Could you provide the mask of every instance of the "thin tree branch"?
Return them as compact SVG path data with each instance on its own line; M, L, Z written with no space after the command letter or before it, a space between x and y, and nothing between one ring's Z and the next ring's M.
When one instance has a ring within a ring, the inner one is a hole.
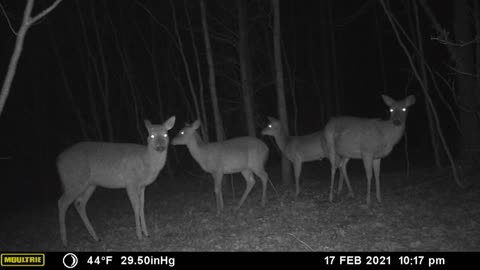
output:
M58 6L62 0L56 0L51 6L47 8L37 15L35 17L31 18L30 19L28 23L31 25L32 24L36 23L37 21L45 16Z
M414 63L412 57L407 48L401 37L396 24L394 20L392 19L393 15L390 11L385 4L384 0L380 0L380 2L394 31L396 37L407 58L414 73L419 83L430 106L431 106L433 115L435 120L438 133L443 145L448 158L452 166L452 171L457 185L463 188L465 186L459 178L456 165L450 152L450 150L446 143L445 137L441 131L440 126L439 118L432 101L429 95Z
M11 30L14 34L14 35L18 35L14 28L13 27L9 18L8 17L8 16L2 4L0 2L0 8L2 11L9 26Z
M475 74L462 71L456 68L451 66L452 65L448 65L446 66L455 72L459 74L472 77L476 78L479 77Z
M480 36L478 36L475 38L471 40L466 42L462 41L458 42L453 42L448 39L448 32L447 35L442 34L437 37L432 37L429 39L438 41L439 43L447 46L458 47L465 47L470 45L475 44L480 41Z

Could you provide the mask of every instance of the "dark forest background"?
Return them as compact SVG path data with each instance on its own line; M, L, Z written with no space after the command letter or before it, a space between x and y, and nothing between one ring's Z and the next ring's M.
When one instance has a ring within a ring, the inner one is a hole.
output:
M0 116L0 164L3 183L10 183L16 191L33 185L49 192L61 192L55 168L55 158L65 148L81 140L145 143L147 133L142 123L145 118L157 124L176 114L177 123L170 136L174 136L185 123L201 118L211 142L217 139L208 78L209 73L199 1L121 1L63 0L54 10L29 28L8 99ZM455 164L475 162L479 149L479 42L475 40L480 30L478 19L479 6L476 1L425 1L327 0L323 1L280 1L281 21L281 44L286 104L290 134L305 134L322 129L332 115L353 115L363 117L388 118L388 111L380 96L386 94L398 99L413 93L418 101L411 109L407 125L407 139L395 147L393 155L404 161L407 153L413 167L454 167L445 150L447 146ZM272 32L273 26L273 13L270 1L220 1L206 0L205 7L213 58L219 110L226 138L248 135L248 118L245 114L239 52L239 7L243 6L248 35L247 45L253 115L252 120L257 137L267 122L266 116L278 117L278 111ZM0 74L6 74L17 36L11 31L20 27L26 1L2 0L0 56ZM174 171L195 164L184 149L171 147L167 170ZM271 145L271 159L275 162L280 156L271 139L261 137ZM44 9L54 1L36 1L33 14ZM391 21L392 17L397 28L406 47L402 47ZM205 110L205 114L198 115L195 103ZM433 108L438 115L438 121L432 116ZM413 70L414 66L421 73L419 78ZM432 101L432 106L427 102L426 93ZM424 77L420 71L426 66ZM446 139L443 145L440 134Z

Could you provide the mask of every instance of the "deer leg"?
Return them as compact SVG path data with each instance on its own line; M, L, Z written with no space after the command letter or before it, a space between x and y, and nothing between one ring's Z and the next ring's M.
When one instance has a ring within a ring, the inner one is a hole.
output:
M251 170L245 170L241 172L246 182L246 187L244 192L242 196L238 205L235 210L238 210L241 206L247 197L253 187L255 183L255 179L254 178Z
M329 201L332 202L333 200L333 193L334 181L337 168L336 160L335 157L335 153L331 153L330 155L331 171L331 181L330 186Z
M221 211L222 211L224 207L223 203L222 188L222 183L223 173L215 173L214 176L214 190L216 198L217 211L217 215L219 215Z
M341 173L339 177L338 187L337 194L341 194L341 193L343 189L344 180L344 176L341 169L346 159L341 159L343 158L338 157L338 166L336 166L340 168L340 173Z
M370 195L371 187L372 169L372 158L369 154L368 156L362 156L362 158L364 165L365 170L367 179L367 191L366 200L367 206L370 206Z
M378 202L380 203L381 201L380 181L380 171L381 159L376 159L374 160L373 161L373 167L376 184L376 197Z
M345 178L345 182L349 191L349 195L350 197L354 197L354 194L351 186L350 183L347 172L347 165L349 161L349 158L345 158L342 162L341 171L340 177L342 177L343 176Z
M253 172L261 179L262 185L262 199L261 203L262 207L264 207L266 202L266 193L267 189L268 175L266 171L262 168L258 169Z
M136 228L136 234L138 239L141 240L142 238L142 234L140 224L140 188L137 186L127 186L126 190L132 206L134 213L135 222Z
M91 196L97 187L92 185L88 186L86 190L75 200L75 207L81 218L88 231L95 241L99 241L99 239L93 227L90 222L86 212L86 205Z
M337 194L341 194L341 193L343 189L344 179L344 175L342 170L341 171L340 169L340 173L338 185ZM340 164L340 166L341 170L342 168Z
M66 246L67 246L67 237L65 219L66 213L71 203L79 196L83 193L85 189L70 189L66 188L63 194L58 201L59 219L60 231L62 243Z
M148 232L146 223L145 219L144 210L145 192L145 186L144 186L140 188L140 220L142 231L145 236L149 237L149 233Z
M295 184L296 188L295 197L298 197L300 192L300 187L299 185L300 177L302 169L302 162L300 159L296 158L294 161L294 168L295 180Z

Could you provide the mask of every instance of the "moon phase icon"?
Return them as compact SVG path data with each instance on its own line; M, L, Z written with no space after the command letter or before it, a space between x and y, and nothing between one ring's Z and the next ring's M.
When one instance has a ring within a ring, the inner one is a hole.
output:
M76 255L72 253L68 253L64 255L63 259L63 263L65 267L71 269L75 267L78 263L78 259Z

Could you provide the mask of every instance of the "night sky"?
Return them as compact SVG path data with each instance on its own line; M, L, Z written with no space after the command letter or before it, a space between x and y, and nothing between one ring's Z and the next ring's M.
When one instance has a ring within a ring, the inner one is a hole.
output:
M191 100L184 67L175 39L174 12L195 88L199 86L190 30L185 10L189 12L195 43L198 49L211 137L215 136L208 87L208 75L198 1L120 1L64 0L57 8L29 30L8 99L0 120L0 156L8 158L1 161L2 180L11 184L14 191L26 185L40 186L49 200L60 195L60 186L55 169L55 157L67 147L84 139L75 111L80 111L90 140L107 140L105 114L102 95L107 88L114 142L145 143L146 133L142 119L149 119L154 123L164 122L170 115L177 115L177 124L169 135L174 136L185 122L193 121ZM322 129L329 116L340 115L387 118L389 113L380 96L386 94L398 99L413 93L418 101L411 109L407 123L409 154L423 166L429 166L430 147L423 96L380 4L376 1L281 1L282 44L287 102L291 133L296 120L296 132L300 135ZM227 138L246 135L238 70L238 54L232 43L238 34L236 5L234 1L209 1L207 10L216 71L217 90ZM248 6L248 22L255 94L255 119L257 132L267 124L267 116L277 116L275 86L272 59L272 14L269 1L249 1ZM445 73L449 58L444 46L430 39L434 32L429 22L420 11L420 22L426 56L433 68ZM5 74L16 39L2 13L0 27L2 35L0 54L0 74ZM2 7L16 30L19 26L26 1L1 0ZM333 74L337 79L337 87L341 93L339 107L322 116L326 88L331 87ZM408 32L412 30L410 8L408 1L392 1L391 10ZM445 26L450 26L451 1L430 5ZM452 124L447 112L439 108L443 126L447 127ZM33 14L37 13L52 1L36 1ZM449 144L456 145L458 138L456 132L446 132ZM403 139L392 154L404 159ZM270 157L275 160L279 155L275 149ZM188 164L194 164L189 156L185 154ZM261 138L273 147L271 139ZM175 161L172 168L180 169ZM446 96L450 96L448 90L443 89Z

